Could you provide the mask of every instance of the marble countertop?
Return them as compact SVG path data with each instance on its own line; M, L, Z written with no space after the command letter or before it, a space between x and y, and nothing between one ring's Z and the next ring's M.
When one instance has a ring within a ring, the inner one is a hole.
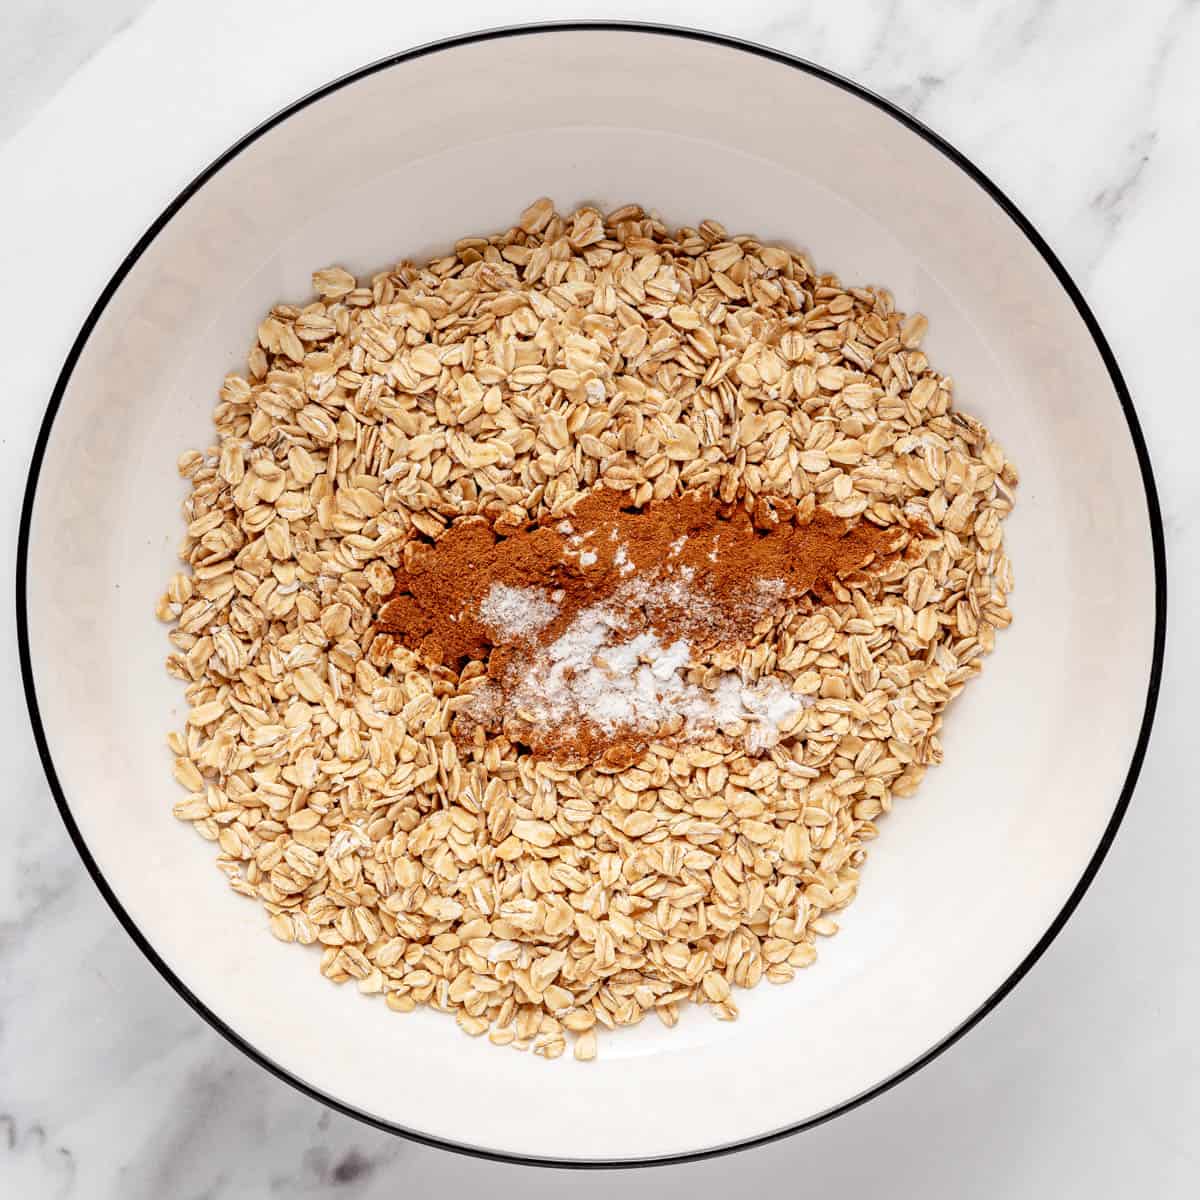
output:
M1190 1017L1200 1008L1200 953L1186 917L1200 906L1200 807L1195 802L1194 685L1200 654L1184 623L1200 603L1200 482L1194 447L1200 428L1185 351L1200 324L1195 225L1200 199L1200 7L1194 0L974 0L846 0L836 5L642 1L639 18L700 26L772 44L854 77L927 121L985 170L1034 221L1080 284L1110 339L1135 399L1157 473L1167 531L1172 617L1159 717L1136 795L1114 847L1083 903L1033 972L991 1016L916 1077L835 1122L760 1150L687 1166L621 1174L546 1171L490 1164L412 1145L321 1108L242 1057L174 995L117 925L69 844L40 771L20 692L10 604L3 612L4 827L0 845L0 1195L21 1200L235 1200L271 1196L379 1199L399 1194L604 1195L679 1197L810 1186L849 1197L1191 1197L1200 1192L1200 1052ZM6 0L0 22L0 324L9 348L0 443L3 566L11 579L18 508L29 455L54 377L87 309L129 246L189 177L246 129L305 91L382 53L473 28L546 18L629 16L611 4L473 0L420 7L366 0L341 17L328 4L165 0Z

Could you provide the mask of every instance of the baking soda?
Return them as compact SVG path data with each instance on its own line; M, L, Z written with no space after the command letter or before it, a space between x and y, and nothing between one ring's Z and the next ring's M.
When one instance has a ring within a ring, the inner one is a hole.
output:
M541 589L525 587L516 587L494 582L480 605L479 618L499 641L528 638L552 622L558 612L558 606L547 592Z
M694 735L738 725L746 726L747 748L763 749L777 742L780 730L809 702L772 677L748 685L736 672L727 672L711 690L686 679L693 649L685 637L665 645L652 630L631 631L631 616L640 607L648 611L665 604L703 604L703 598L689 594L690 577L649 582L640 580L624 586L611 602L582 609L561 636L515 664L506 685L509 703L539 725L574 726L586 722L607 733L651 730L674 718L682 718L687 733Z

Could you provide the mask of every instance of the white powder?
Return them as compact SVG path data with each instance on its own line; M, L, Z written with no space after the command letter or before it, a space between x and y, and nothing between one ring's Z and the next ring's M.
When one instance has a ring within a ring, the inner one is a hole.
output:
M774 609L785 599L787 592L787 585L783 579L761 579L756 582L753 597L749 599L749 605L754 612L764 615Z
M618 547L614 557L614 565L619 569L621 576L627 576L633 572L635 568L628 558L626 546L622 543Z
M693 589L692 584L695 577L695 569L685 566L665 578L648 580L644 577L635 578L624 584L614 595L614 600L623 607L631 605L641 607L651 619L672 616L672 610L685 612L693 626L702 624L719 625L722 617L720 610L709 597Z
M577 555L580 565L586 567L594 564L597 560L597 553L589 549L580 549L588 540L594 536L595 530L588 530L581 534L574 533L572 528L568 522L564 521L559 524L559 531L572 534L567 540L567 553Z
M682 550L688 539L686 535L682 535L671 543L669 547L671 556L677 556Z
M775 602L781 600L786 592L786 584L784 580L778 579L760 579L756 581L756 591L760 599L765 602Z
M558 613L558 606L544 590L535 588L515 587L493 582L480 607L479 618L498 638L521 638L530 636L549 624Z
M601 604L582 610L558 639L531 658L517 682L511 697L511 706L527 711L538 724L570 725L585 720L612 734L621 729L647 730L672 717L683 716L688 733L701 733L740 724L746 726L747 747L755 751L776 743L779 729L809 702L772 677L749 685L735 673L726 673L711 691L684 678L692 650L684 638L664 646L652 631L629 635L621 609ZM656 587L674 590L683 585L677 580ZM649 585L642 584L638 591L649 591Z

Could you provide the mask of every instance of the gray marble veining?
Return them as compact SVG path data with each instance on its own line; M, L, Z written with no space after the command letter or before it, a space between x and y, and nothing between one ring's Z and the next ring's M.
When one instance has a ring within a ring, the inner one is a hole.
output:
M0 21L0 142L26 120L112 39L131 26L150 0L106 0L102 3L80 5L58 0L7 0Z

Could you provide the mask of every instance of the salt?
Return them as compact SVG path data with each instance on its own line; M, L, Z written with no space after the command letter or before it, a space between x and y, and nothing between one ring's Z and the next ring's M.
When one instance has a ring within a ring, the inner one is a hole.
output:
M553 621L558 612L558 606L543 589L524 587L514 587L494 581L479 608L479 620L488 627L497 638L526 638L537 632Z
M611 734L620 729L646 730L674 717L682 717L690 735L730 727L744 728L747 748L755 751L776 743L780 731L808 702L771 677L750 685L736 672L726 672L711 691L691 682L684 677L692 656L690 643L682 638L664 646L654 632L644 631L630 635L624 610L614 605L601 603L582 610L560 636L520 666L509 703L526 712L539 724L573 725L584 720ZM624 592L637 592L642 602L685 601L686 580L678 579L625 586Z
M664 681L669 680L687 664L690 657L690 646L686 640L680 639L667 648L651 665L651 671L655 678Z

